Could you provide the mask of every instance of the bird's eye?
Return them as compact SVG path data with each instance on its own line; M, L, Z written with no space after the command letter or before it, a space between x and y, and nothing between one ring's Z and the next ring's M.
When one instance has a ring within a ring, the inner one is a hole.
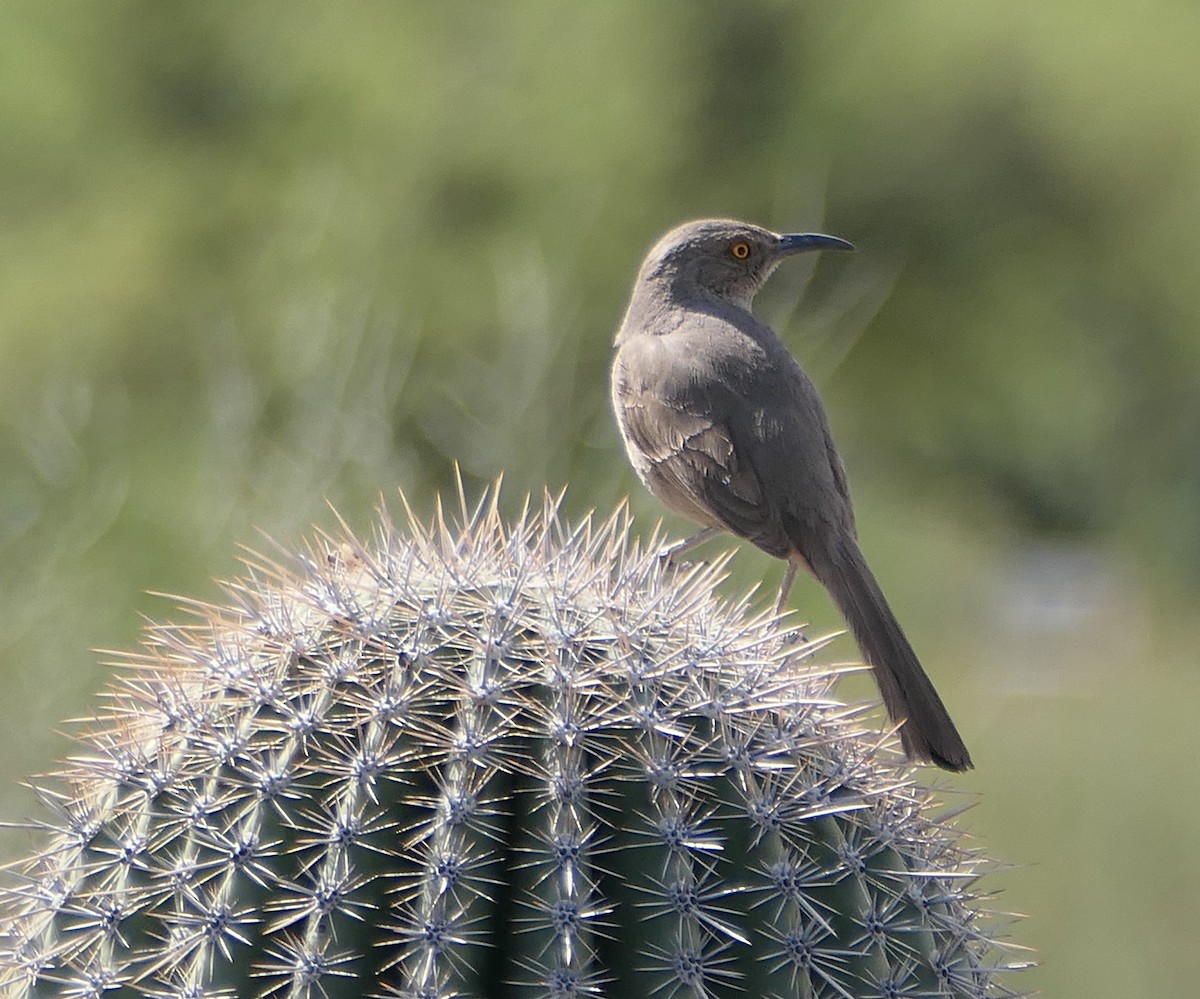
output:
M738 260L745 260L750 256L751 250L749 244L743 241L733 242L730 248L731 255Z

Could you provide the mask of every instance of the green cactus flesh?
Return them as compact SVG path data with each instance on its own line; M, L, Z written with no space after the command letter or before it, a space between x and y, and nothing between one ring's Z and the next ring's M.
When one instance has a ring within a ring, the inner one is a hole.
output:
M829 692L836 672L812 662L818 647L747 604L713 598L721 564L671 570L631 537L623 511L602 524L564 525L551 502L506 527L491 502L463 513L461 527L382 524L371 545L322 538L289 570L253 565L226 607L202 607L192 626L153 628L75 757L41 795L53 807L35 856L12 867L0 896L0 993L16 996L135 996L674 997L1008 996L995 926L976 884L985 864L934 811L936 803Z

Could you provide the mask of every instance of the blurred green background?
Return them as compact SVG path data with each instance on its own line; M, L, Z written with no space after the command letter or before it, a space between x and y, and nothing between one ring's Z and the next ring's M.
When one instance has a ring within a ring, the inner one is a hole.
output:
M312 523L334 526L327 500L363 533L381 496L402 485L420 512L451 485L456 460L473 492L504 470L509 510L528 492L569 484L567 511L607 510L627 492L645 532L662 513L627 470L607 408L609 342L641 255L662 230L688 217L727 213L780 229L821 228L854 240L858 254L798 260L779 273L759 302L822 386L852 479L865 548L968 741L979 769L945 783L952 802L980 801L964 819L988 853L1016 866L993 877L997 908L1030 914L1013 934L1042 964L1013 984L1065 996L1191 996L1200 977L1200 621L1200 8L1180 0L834 3L659 2L52 4L25 0L0 6L0 658L4 817L37 814L19 780L70 751L59 723L91 711L111 669L91 649L133 646L145 617L180 618L173 602L147 590L218 600L217 578L237 574L237 544L298 543ZM748 549L736 556L731 589L777 585L780 566ZM839 626L825 596L810 585L796 600L817 627ZM29 847L28 834L7 832L5 855Z

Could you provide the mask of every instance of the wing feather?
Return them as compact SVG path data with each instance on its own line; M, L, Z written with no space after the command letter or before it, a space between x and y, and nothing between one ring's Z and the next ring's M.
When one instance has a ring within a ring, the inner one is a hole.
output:
M622 422L628 437L640 453L643 464L639 469L648 487L672 509L703 524L717 525L749 540L778 558L786 556L789 546L777 512L771 504L754 469L744 460L745 448L738 448L732 427L708 414L703 414L643 394L625 403Z

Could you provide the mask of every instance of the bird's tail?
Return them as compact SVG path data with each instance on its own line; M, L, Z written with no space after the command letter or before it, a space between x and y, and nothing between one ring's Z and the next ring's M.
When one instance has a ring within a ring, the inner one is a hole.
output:
M950 771L963 771L973 766L968 752L950 716L897 621L853 536L844 536L833 543L830 551L810 560L812 570L830 594L847 623L875 677L891 720L903 723L899 732L908 759L929 761Z

